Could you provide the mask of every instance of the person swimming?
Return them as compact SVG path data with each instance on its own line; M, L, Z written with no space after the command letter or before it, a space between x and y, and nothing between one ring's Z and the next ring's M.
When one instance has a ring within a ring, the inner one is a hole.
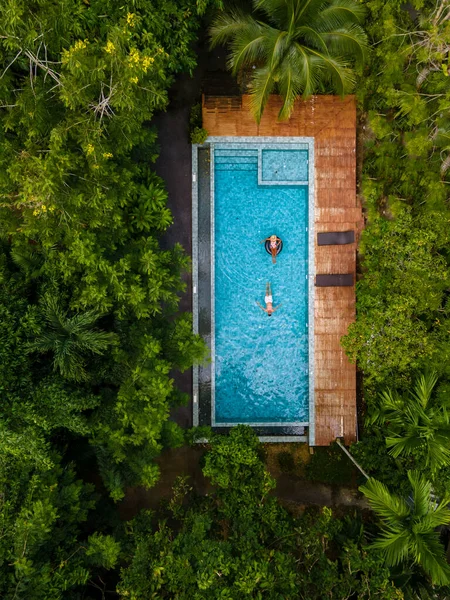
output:
M282 240L275 235L271 235L271 236L265 239L260 242L261 243L269 242L269 245L268 252L269 250L272 257L272 263L275 264L276 262L276 258L277 254L281 251L282 245Z
M266 285L265 300L266 308L264 308L257 300L256 303L263 311L267 313L268 316L272 316L273 313L281 307L281 304L275 307L273 307L273 299L270 282L269 284L269 281Z

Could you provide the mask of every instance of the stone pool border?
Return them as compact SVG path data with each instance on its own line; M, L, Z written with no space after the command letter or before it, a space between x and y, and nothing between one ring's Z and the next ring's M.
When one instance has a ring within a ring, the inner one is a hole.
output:
M314 302L315 290L314 286L315 268L315 161L313 137L263 136L209 136L203 145L192 144L192 240L193 326L194 332L199 333L198 270L198 200L198 148L209 147L211 152L210 161L214 165L214 145L223 143L238 146L249 144L258 148L259 162L263 149L284 148L293 150L308 148L308 315L309 393L309 421L302 423L246 423L253 427L269 427L283 428L308 426L309 444L314 445L315 422L314 379ZM211 306L211 427L220 428L234 427L237 423L215 423L214 412L215 371L214 367L215 353L215 325L214 302ZM193 366L193 426L199 426L199 366ZM301 435L279 435L275 434L260 436L260 441L285 442L306 442L308 437ZM211 200L211 231L214 232L214 169L210 168ZM214 236L211 240L211 297L214 298ZM285 182L289 185L300 185L294 182ZM260 173L260 164L258 164L258 177Z

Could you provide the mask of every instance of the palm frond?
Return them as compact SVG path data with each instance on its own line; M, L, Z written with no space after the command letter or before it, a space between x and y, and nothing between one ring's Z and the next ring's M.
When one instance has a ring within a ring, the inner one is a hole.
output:
M262 11L273 25L279 28L288 22L293 2L284 0L254 0L253 3L256 11Z
M390 449L389 452L395 459L401 455L411 455L422 445L421 441L414 437L408 436L390 436L386 438L386 446Z
M431 483L418 471L408 471L407 475L411 485L412 491L412 496L414 507L414 518L425 516L430 510L430 496L432 489Z
M438 374L434 371L424 374L420 375L416 381L415 385L411 394L424 409L426 409L431 398L433 390L438 380Z
M296 39L303 40L303 42L308 44L315 48L321 52L328 54L329 50L327 43L322 35L316 30L308 25L304 25L296 29L295 35Z
M294 62L287 58L288 65L280 70L280 76L278 82L278 89L283 99L283 103L278 116L279 120L288 119L292 111L296 98L301 94L305 80L299 76L299 72L294 68Z
M373 478L369 478L365 485L360 486L359 489L368 499L371 507L385 522L391 524L400 522L409 515L409 509L404 499L391 493L385 484Z
M425 535L415 537L413 549L413 554L416 558L416 560L429 575L435 585L448 585L450 582L450 566L447 562L444 553L444 549L442 545L439 541L439 537L437 533L433 531Z
M293 0L293 24L296 29L303 23L314 23L320 13L326 8L324 0Z
M250 108L254 116L257 123L260 123L261 117L269 96L273 89L275 84L272 71L269 67L265 67L256 69L251 82L250 91Z
M323 65L320 59L309 53L299 44L295 44L293 48L293 57L289 60L291 60L294 68L298 73L302 80L302 86L303 90L302 94L304 98L310 97L314 93L318 91L323 70Z
M277 31L276 39L271 49L270 58L270 69L274 70L278 68L282 62L286 54L289 49L289 39L287 33L282 31Z
M353 86L355 82L355 75L351 68L349 68L348 63L340 59L331 57L311 48L308 48L308 52L320 59L323 65L323 70L326 75L328 80L332 83L334 90L341 96L345 95Z
M390 566L394 566L405 560L409 554L408 541L409 536L407 530L394 531L384 530L383 531L382 535L377 538L371 545L372 548L382 550L384 555L386 564Z
M313 21L314 26L322 31L326 31L326 28L338 28L350 23L358 24L363 23L367 12L363 4L357 3L352 0L330 0L327 7L317 13L317 18Z
M229 13L220 12L214 20L209 30L210 38L210 44L212 48L226 43L233 39L237 36L258 37L259 33L260 25L251 15L247 15L241 12L233 11Z
M450 463L449 437L447 435L444 441L441 436L435 436L427 439L427 443L426 445L427 449L426 464L432 471L436 471L440 468Z
M361 26L355 24L350 27L344 28L322 33L321 37L326 44L331 55L338 56L352 56L355 60L357 65L362 65L366 57L368 47L367 44L367 38L365 33Z

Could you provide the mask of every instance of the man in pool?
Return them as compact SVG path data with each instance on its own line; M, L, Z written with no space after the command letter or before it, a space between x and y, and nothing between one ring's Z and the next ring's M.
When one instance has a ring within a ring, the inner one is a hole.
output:
M279 238L275 235L271 235L271 236L261 241L260 243L264 243L268 241L269 242L269 246L270 252L272 256L272 263L275 264L276 262L276 257L280 249L281 245L281 239Z
M266 308L265 308L257 301L256 303L263 311L267 313L268 316L272 316L273 313L281 307L281 303L277 307L273 307L273 300L271 288L269 281L266 285L266 293L265 298Z

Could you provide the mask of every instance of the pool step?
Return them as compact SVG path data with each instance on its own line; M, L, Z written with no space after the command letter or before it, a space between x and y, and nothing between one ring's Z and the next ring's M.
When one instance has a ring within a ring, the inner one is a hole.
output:
M243 156L236 157L232 156L215 156L215 164L242 164L246 163L251 164L257 164L258 162L257 157Z
M216 164L215 169L217 171L250 171L257 172L257 165L248 163L234 163L232 164L226 163L222 164Z
M247 149L235 149L225 148L221 149L216 147L214 151L215 157L221 156L234 157L255 157L257 160L258 154L257 150Z
M258 155L257 151L251 150L219 149L215 149L215 169L218 171L256 171L258 167Z

